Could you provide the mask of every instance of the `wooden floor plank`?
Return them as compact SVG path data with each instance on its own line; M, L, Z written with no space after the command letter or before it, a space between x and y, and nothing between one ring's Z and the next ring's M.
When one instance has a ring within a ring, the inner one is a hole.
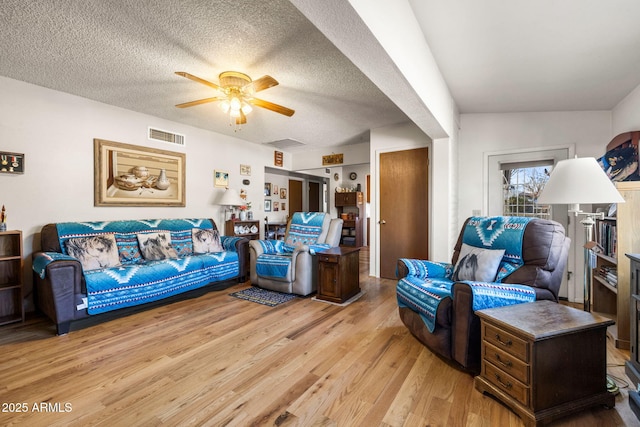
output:
M368 277L367 250L361 251L361 286L365 294L350 306L342 307L300 297L273 308L234 298L228 293L249 287L247 283L105 321L80 323L67 336L57 337L53 325L41 315L31 315L26 323L0 327L0 404L27 403L27 412L0 411L0 425L57 426L145 426L168 425L240 426L257 425L300 426L422 426L426 425L477 426L523 426L521 420L504 405L474 389L472 376L451 366L425 348L406 330L398 316L394 281ZM555 421L552 426L630 426L639 424L629 407L624 364L629 354L608 343L609 372L620 379L621 392L613 409L595 408ZM70 411L34 411L34 407L70 403Z

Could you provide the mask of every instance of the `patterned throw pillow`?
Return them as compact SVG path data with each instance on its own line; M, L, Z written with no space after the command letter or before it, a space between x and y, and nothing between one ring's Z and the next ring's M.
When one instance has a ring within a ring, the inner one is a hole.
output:
M115 236L121 263L126 265L142 263L144 261L139 249L137 236L133 233L121 234L116 232Z
M173 247L176 251L179 257L184 257L193 255L193 248L192 231L189 229L185 230L177 231L171 231L171 243Z
M192 229L193 249L194 253L199 254L214 252L220 252L224 251L221 243L219 234L217 230L209 229L203 229L196 228Z
M474 247L463 243L458 260L454 269L453 280L466 280L484 282L491 282L495 280L501 261L504 255L504 249L498 250L493 250Z
M172 246L171 241L170 233L166 232L155 233L137 234L137 238L142 255L145 260L161 260L169 258L178 258L178 254Z
M120 266L120 263L116 241L114 234L107 234L88 237L68 239L65 244L68 254L76 258L81 262L84 271Z

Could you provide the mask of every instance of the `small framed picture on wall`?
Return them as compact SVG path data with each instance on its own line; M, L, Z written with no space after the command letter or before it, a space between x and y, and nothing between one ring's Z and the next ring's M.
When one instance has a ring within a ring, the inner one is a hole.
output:
M279 211L279 202L273 202L273 210L274 212Z
M264 203L264 211L267 212L271 212L271 200L265 200Z
M214 186L216 187L220 187L225 188L229 186L229 173L225 171L215 170L214 171Z

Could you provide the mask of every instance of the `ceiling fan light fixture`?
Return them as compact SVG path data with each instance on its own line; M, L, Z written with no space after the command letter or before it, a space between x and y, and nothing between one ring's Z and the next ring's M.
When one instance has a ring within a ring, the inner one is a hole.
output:
M247 123L246 115L252 112L254 105L286 116L291 117L296 111L262 99L255 98L254 93L279 85L273 77L266 75L254 81L246 74L234 71L226 71L219 74L220 85L179 70L176 74L207 86L218 91L221 96L216 96L188 102L177 104L176 107L181 108L190 107L203 104L210 102L220 101L220 107L225 114L229 114L232 124L234 121L238 129L240 125Z
M230 107L232 111L237 111L241 109L242 104L238 96L232 96L230 100Z

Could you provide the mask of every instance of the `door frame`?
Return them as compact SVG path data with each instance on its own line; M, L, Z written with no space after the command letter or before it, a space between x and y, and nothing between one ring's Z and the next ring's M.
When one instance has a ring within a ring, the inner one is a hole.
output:
M433 153L433 149L431 141L423 143L404 145L378 149L373 152L373 160L370 164L375 165L375 169L370 169L371 179L371 185L370 194L371 198L370 209L370 239L369 246L370 254L369 271L371 276L380 278L380 236L378 223L380 216L380 155L385 153L423 148L428 148L428 158L430 162ZM428 181L427 185L428 197L428 206L433 206L432 201L433 194L432 189L432 180L433 168L428 166ZM427 245L429 253L431 253L432 224L429 220L429 230Z

